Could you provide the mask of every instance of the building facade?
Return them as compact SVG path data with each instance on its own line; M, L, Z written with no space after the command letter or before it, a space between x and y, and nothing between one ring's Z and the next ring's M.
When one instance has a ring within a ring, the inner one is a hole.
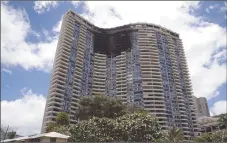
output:
M222 124L220 124L218 120L220 115L215 115L217 116L207 117L205 116L198 118L198 123L201 128L201 132L204 133L204 132L208 133L212 133L213 132L227 129L226 125Z
M58 112L64 111L69 113L70 117L70 121L72 124L76 123L74 116L80 96L89 96L99 94L103 94L107 96L117 97L125 103L133 103L143 107L152 115L156 117L164 130L171 126L175 126L181 128L186 140L198 134L200 130L196 121L196 113L192 96L192 88L185 57L182 42L178 34L169 30L154 24L142 23L131 24L113 28L105 29L97 27L87 21L72 11L69 11L64 15L58 42L54 63L49 91L47 99L43 121L42 131L44 132L47 123L54 122Z
M205 116L209 117L210 115L209 109L208 105L207 100L205 97L201 97L197 98L198 97L193 96L195 108L196 108L197 116L199 118Z

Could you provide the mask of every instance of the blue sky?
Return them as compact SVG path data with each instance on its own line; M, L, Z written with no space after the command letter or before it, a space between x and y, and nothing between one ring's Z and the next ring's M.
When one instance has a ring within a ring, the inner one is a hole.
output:
M46 96L47 96L55 50L57 43L57 38L60 30L61 18L64 13L71 9L78 13L96 25L102 27L112 27L135 22L148 22L158 24L179 33L183 41L193 87L194 95L198 97L207 97L210 110L212 115L226 112L226 30L226 3L220 1L194 2L172 2L168 4L163 2L72 2L23 2L13 1L1 3L1 62L1 111L4 116L1 120L5 126L9 124L21 134L27 134L31 133L31 127L34 127L32 132L36 133L40 131ZM25 116L29 114L29 118L23 119L17 116ZM16 115L18 118L18 122L13 121ZM24 125L23 121L27 121L29 123ZM161 7L166 10L161 10Z

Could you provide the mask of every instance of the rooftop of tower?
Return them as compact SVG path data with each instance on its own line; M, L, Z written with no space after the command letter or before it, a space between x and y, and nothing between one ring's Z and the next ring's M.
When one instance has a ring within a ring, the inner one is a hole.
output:
M95 25L84 18L70 9L66 14L71 14L73 15L84 22L89 27L98 32L103 32L108 33L119 31L117 30L121 31L126 28L130 27L134 28L132 27L149 27L153 28L158 29L167 33L168 33L173 36L179 38L179 34L170 30L159 25L153 24L154 23L149 23L141 22L128 24L120 26L109 28L101 28L97 26L95 26Z

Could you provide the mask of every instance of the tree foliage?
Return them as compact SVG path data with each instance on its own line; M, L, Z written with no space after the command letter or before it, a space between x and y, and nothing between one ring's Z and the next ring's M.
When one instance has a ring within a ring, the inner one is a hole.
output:
M220 130L222 131L213 132L212 135L212 142L227 142L227 130Z
M104 117L105 118L100 118L94 117L88 120L85 120L78 123L70 129L72 141L75 142L80 142L78 141L86 142L95 141L99 142L118 141L153 141L158 138L162 137L161 129L159 125L156 120L149 115L141 113L135 113L133 114L127 114L117 118L118 119L112 119Z
M4 140L5 135L5 131L3 127L1 125L1 140Z
M218 131L210 133L203 133L198 137L195 138L194 141L199 142L227 142L227 130L220 130L222 131Z
M78 110L76 114L76 117L81 120L87 120L93 117L97 117L101 118L102 117L113 118L121 116L125 114L126 114L126 105L121 102L122 101L117 100L117 99L102 95L96 95L98 96L82 97L79 102L79 106Z
M71 133L71 138L73 142L93 142L98 141L96 142L112 141L114 140L113 135L110 134L114 131L114 121L108 118L100 118L94 117L92 118L88 120L84 120L76 124L76 125L72 127L70 131Z
M52 122L48 124L46 128L46 132L50 132L55 131L62 127L63 126L69 126L70 121L69 120L68 114L65 112L62 112L58 113L58 114L56 118L56 122Z
M16 137L16 132L14 131L9 132L7 133L8 139L12 139Z
M184 137L180 129L179 128L171 127L167 132L166 134L165 132L164 139L163 140L167 142L175 143L179 142L184 139Z
M226 129L227 127L227 113L225 114L221 114L219 117L218 121L221 126L225 125Z
M51 131L57 132L62 134L70 136L71 135L70 130L70 126L65 126L67 125L60 126L58 125L54 127Z
M117 130L116 135L118 141L132 141L141 142L154 141L162 136L161 129L161 128L156 119L145 113L135 113L133 114L127 114L121 117L117 118L116 122L116 126Z
M66 112L61 112L57 115L56 119L56 123L59 125L64 125L62 126L66 125L69 125L70 120L69 122L68 112L67 114Z
M1 125L1 140L7 139L11 139L15 138L17 134L15 130L14 132L13 130L8 128L9 127L5 128ZM11 131L9 131L10 129Z
M65 134L71 136L70 140L73 142L92 142L96 141L99 142L122 141L154 141L159 138L162 137L161 128L155 119L150 116L146 111L132 104L124 104L119 100L106 96L100 95L98 96L82 97L79 102L79 107L75 116L79 119L78 123L72 126L68 126L68 124L63 124L62 121L58 117L63 117L58 115L56 121L56 124L50 124L47 129L50 129L47 131L53 131Z
M54 130L55 127L59 127L58 126L55 122L52 122L48 124L47 123L46 132L50 132Z
M145 112L144 110L134 105L130 105L125 104L113 97L110 97L102 95L98 95L94 96L82 97L79 102L79 107L75 115L76 118L80 120L87 120L92 118L93 117L97 117L101 118L104 117L111 118L115 118L119 117L128 113L141 112Z

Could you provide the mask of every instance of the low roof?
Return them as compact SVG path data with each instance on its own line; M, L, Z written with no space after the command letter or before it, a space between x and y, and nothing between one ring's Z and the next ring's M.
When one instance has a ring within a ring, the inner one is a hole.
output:
M66 139L70 137L70 136L65 135L55 132L48 132L50 133L46 133L33 136L28 137L29 139L43 137L47 137L58 138L62 138Z
M48 133L40 134L32 136L29 136L28 138L28 136L16 138L14 139L7 139L0 142L3 142L18 141L29 139L31 139L43 137L59 138L67 139L71 136L64 135L56 132L50 132Z
M26 137L22 137L11 139L7 139L0 142L6 142L15 141L19 141L24 140L28 138L28 136L24 136Z

